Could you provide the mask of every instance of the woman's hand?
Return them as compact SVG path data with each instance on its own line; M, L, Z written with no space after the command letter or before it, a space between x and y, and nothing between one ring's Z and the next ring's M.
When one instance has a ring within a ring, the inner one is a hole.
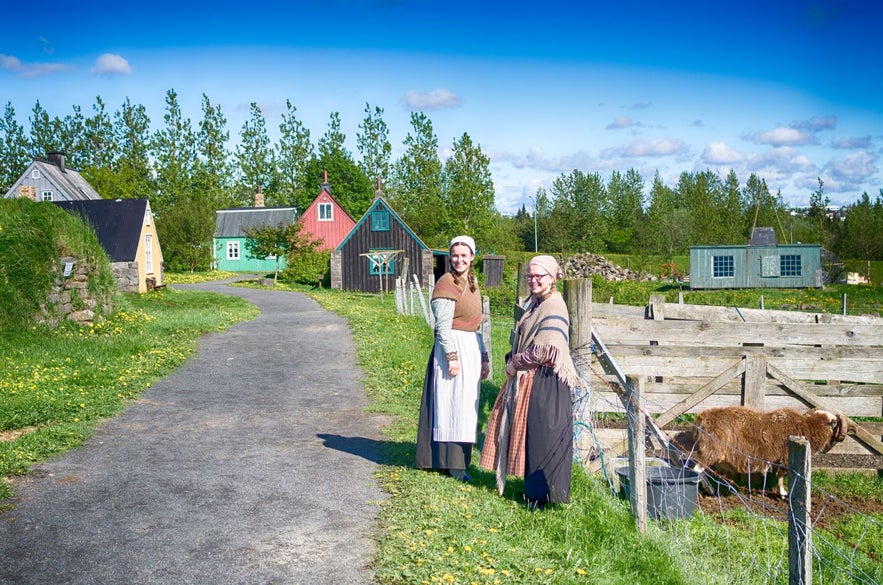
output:
M484 380L489 379L490 375L490 364L487 362L482 362L481 365L481 379Z
M456 377L460 372L460 366L459 361L455 359L456 360L449 360L448 365L448 374L452 377Z
M505 370L507 378L513 378L516 376L517 370L515 366L511 360L507 361Z

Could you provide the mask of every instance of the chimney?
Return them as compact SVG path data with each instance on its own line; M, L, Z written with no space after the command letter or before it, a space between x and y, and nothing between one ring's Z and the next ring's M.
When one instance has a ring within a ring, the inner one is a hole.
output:
M379 177L377 177L376 180L375 201L378 198L383 196L382 183L382 179Z
M65 154L61 152L54 151L50 151L46 153L48 162L58 167L62 171L60 172L65 172Z
M327 168L324 172L324 181L321 186L321 190L324 191L328 192L330 195L330 184L328 181Z
M254 207L264 207L264 198L261 185L258 185L257 190L254 197Z

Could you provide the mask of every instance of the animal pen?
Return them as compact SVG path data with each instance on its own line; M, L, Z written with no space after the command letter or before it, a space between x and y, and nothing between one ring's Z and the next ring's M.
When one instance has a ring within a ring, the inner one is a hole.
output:
M654 465L670 468L670 477L683 477L692 471L677 469L689 463L691 445L686 442L682 416L718 406L743 405L760 411L788 407L800 410L816 407L845 415L850 423L850 434L826 454L812 460L807 441L792 436L788 476L791 493L786 505L788 549L782 559L769 559L771 580L776 581L786 571L788 583L812 584L813 561L831 560L814 548L812 537L815 529L811 506L811 467L883 470L883 423L856 422L852 417L883 417L883 320L877 318L665 303L663 296L651 296L645 307L592 302L591 281L565 281L565 296L570 311L572 353L583 380L590 384L592 434L577 433L577 454L588 470L624 480L639 530L647 530L647 510L660 505L658 492L654 504ZM879 576L870 575L852 559L834 569L851 583L876 583ZM628 412L628 425L603 424L606 416ZM662 488L688 501L682 486L673 484ZM691 516L690 502L678 501L670 507ZM858 544L852 550L851 556L875 558ZM868 516L872 534L880 532L879 522ZM759 517L768 520L767 503L761 503ZM660 515L666 516L671 502L662 501Z

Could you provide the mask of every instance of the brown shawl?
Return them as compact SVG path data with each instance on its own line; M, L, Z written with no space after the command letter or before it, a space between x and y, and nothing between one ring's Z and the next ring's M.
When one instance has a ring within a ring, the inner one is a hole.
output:
M482 321L482 304L480 292L477 287L474 291L470 289L468 282L460 286L455 282L453 274L448 272L439 279L433 290L431 300L439 298L454 300L455 306L453 320L451 328L464 331L478 331Z

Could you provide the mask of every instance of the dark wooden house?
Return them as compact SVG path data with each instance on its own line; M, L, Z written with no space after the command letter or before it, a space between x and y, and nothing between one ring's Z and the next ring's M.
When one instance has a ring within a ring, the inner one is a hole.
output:
M396 277L403 276L412 281L415 274L423 287L434 286L437 276L444 273L447 251L436 253L420 240L417 236L388 205L378 185L373 203L348 235L331 254L331 287L337 289L379 292L393 289ZM388 264L377 263L378 258L388 259Z

